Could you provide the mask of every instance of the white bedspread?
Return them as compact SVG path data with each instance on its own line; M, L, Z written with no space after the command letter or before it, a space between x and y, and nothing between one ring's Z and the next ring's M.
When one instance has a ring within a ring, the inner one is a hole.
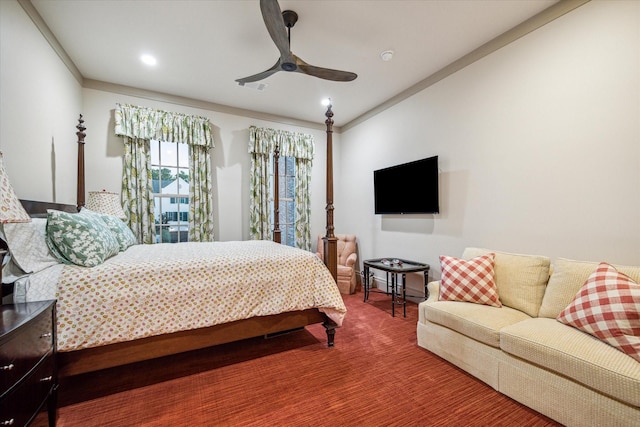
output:
M58 300L58 351L69 351L179 331L210 326L247 318L317 307L340 326L346 310L335 281L322 262L312 253L267 241L229 242L136 245L108 260L104 264L91 268L66 265L61 272L55 296Z

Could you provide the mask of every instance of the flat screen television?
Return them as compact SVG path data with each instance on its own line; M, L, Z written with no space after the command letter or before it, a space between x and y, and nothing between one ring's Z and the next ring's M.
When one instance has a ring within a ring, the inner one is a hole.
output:
M439 213L439 191L438 156L431 157L374 171L374 192L375 214L432 214Z

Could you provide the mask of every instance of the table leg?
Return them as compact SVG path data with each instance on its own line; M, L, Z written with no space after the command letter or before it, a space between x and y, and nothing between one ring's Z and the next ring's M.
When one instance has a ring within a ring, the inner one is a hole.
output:
M402 275L402 295L403 301L402 299L403 309L403 317L407 318L406 317L406 275L404 272Z
M424 272L424 296L425 300L428 299L429 295L428 288L428 274L429 270L427 268Z
M369 267L365 265L364 270L364 297L364 301L365 303L368 299L370 282L369 284Z
M393 273L391 275L391 287L392 313L392 317L395 317L396 294L396 278L397 274ZM389 273L386 274L389 275Z
M386 272L386 289L385 291L386 295L389 295L389 272Z

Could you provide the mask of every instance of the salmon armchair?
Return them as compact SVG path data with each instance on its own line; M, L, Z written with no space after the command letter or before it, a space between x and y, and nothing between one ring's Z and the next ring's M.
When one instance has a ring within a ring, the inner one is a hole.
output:
M337 242L337 259L338 263L337 270L337 284L339 289L342 294L351 294L355 293L356 285L356 267L357 255L356 236L347 234L336 234ZM321 234L318 238L317 255L324 263L323 254L324 242Z

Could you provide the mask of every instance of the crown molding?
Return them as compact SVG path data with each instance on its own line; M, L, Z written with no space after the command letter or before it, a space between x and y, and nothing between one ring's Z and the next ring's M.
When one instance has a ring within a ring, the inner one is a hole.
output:
M79 83L84 88L99 90L179 105L234 115L283 124L321 130L326 130L324 119L321 123L297 119L245 109L228 106L191 98L179 96L101 81L85 78L62 46L31 2L31 0L17 0L49 44ZM340 133L341 127L333 127L334 133Z
M81 73L33 5L30 0L17 0L56 53L83 88L95 89L153 100L268 121L289 125L321 130L326 130L324 123L318 123L228 106L200 100L110 83L108 82L86 79ZM451 75L556 19L589 2L591 0L561 0L553 5L481 46L419 82L345 124L339 127L334 127L333 132L338 133L346 131L403 101Z
M219 104L201 100L148 90L91 79L84 79L83 88L98 90L141 98L156 101L196 108L250 118L278 123L286 125L297 126L320 130L326 130L324 122L320 123L302 120L271 114Z
M82 86L84 79L81 73L57 39L31 2L31 0L17 0L26 13L34 23L37 28L56 53L67 67L71 73Z
M591 0L562 0L553 5L479 47L419 82L345 124L341 126L343 132L348 130L431 86L449 76L537 29L583 5Z

